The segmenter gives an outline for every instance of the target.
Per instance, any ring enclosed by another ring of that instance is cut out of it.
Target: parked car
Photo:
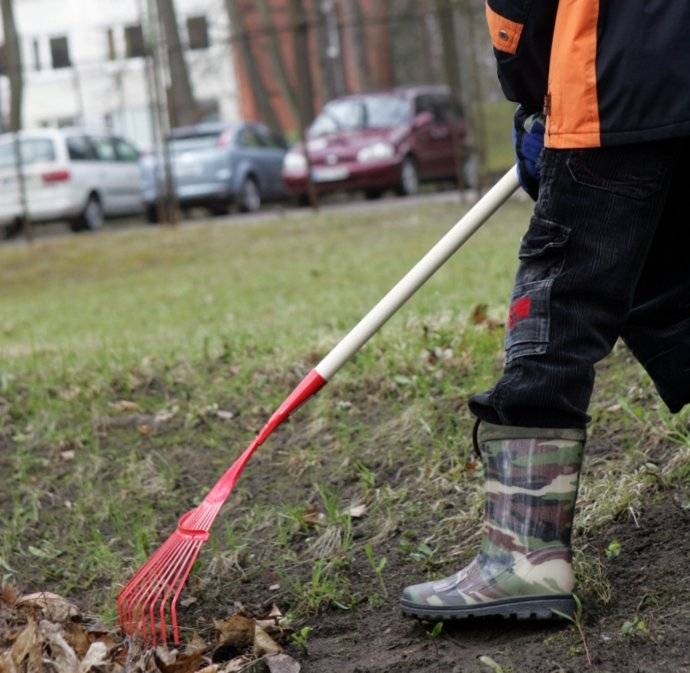
[[[306,198],[308,170],[318,192],[363,190],[369,198],[375,198],[391,188],[404,195],[416,194],[421,181],[453,179],[457,173],[456,147],[465,147],[468,131],[461,107],[455,103],[447,86],[421,86],[397,89],[389,92],[349,96],[329,102],[307,131],[309,163],[303,145],[298,145],[286,155],[283,171],[283,178],[290,193],[300,199]]]
[[[73,231],[92,230],[100,228],[106,218],[143,212],[138,150],[130,143],[118,136],[76,128],[63,129],[45,129],[0,135],[0,225],[6,234],[11,234],[23,214],[16,158],[18,146],[22,162],[28,215],[33,222],[67,221]]]
[[[286,140],[258,123],[229,124],[204,124],[174,129],[168,139],[176,196],[182,208],[204,207],[214,214],[228,214],[231,205],[236,205],[243,212],[251,212],[259,210],[263,202],[279,200],[287,196],[280,172],[288,146]],[[144,193],[149,221],[157,222],[156,203],[164,188],[163,158],[150,157],[143,163]]]

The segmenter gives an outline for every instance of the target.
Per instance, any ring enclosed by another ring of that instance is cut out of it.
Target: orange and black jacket
[[[502,87],[508,99],[521,103],[532,113],[543,108],[547,116],[546,146],[553,148],[572,149],[631,143],[690,135],[690,0],[529,0],[487,0],[486,13]]]

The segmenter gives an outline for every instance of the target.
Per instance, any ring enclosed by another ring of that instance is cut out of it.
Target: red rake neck
[[[272,416],[250,445],[214,486],[198,509],[210,506],[220,506],[225,502],[234,488],[248,463],[257,449],[269,438],[271,434],[287,420],[291,414],[322,389],[328,383],[316,370],[312,370],[300,383],[286,399]]]

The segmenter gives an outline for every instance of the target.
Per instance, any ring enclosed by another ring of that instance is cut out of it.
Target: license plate
[[[313,180],[316,182],[331,182],[343,180],[349,178],[349,170],[344,166],[334,166],[332,167],[323,167],[315,168],[313,172]]]

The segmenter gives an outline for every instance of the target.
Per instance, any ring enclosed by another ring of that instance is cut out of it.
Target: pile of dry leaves
[[[102,626],[85,619],[76,606],[59,596],[48,592],[20,595],[10,587],[0,589],[0,673],[173,673],[299,673],[301,665],[282,650],[289,632],[282,624],[283,617],[277,606],[263,618],[238,612],[224,621],[216,621],[216,642],[208,643],[196,635],[180,650],[161,647],[145,649]]]

